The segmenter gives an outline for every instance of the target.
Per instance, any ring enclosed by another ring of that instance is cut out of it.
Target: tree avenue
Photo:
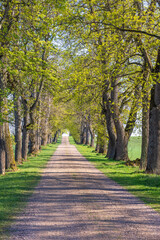
[[[56,140],[60,130],[68,129],[77,143],[94,146],[97,152],[104,153],[108,158],[118,160],[129,160],[128,153],[128,142],[137,122],[137,118],[141,115],[142,133],[142,142],[140,168],[146,172],[160,174],[160,16],[160,1],[127,0],[109,1],[88,0],[82,1],[60,0],[55,3],[51,0],[35,1],[8,0],[1,1],[0,20],[0,56],[1,60],[0,71],[0,171],[3,175],[8,168],[16,169],[16,162],[20,163],[27,158],[28,153],[32,154],[38,152],[41,146]],[[9,126],[14,123],[15,129],[15,160],[14,156]]]

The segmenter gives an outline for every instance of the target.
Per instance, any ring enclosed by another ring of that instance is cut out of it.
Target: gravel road
[[[62,142],[49,162],[42,175],[41,180],[30,198],[26,208],[22,214],[16,218],[15,222],[11,228],[11,235],[10,240],[98,240],[160,240],[160,215],[125,190],[120,185],[109,179],[102,173],[98,170],[81,155],[74,146],[70,145],[68,141],[68,137],[63,136]]]

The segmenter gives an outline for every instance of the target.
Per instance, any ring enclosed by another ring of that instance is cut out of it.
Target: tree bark
[[[153,70],[155,81],[157,82],[153,87],[151,91],[150,111],[149,118],[149,140],[148,151],[147,166],[146,170],[149,174],[150,173],[160,174],[160,84],[159,80],[160,66],[160,48],[159,46],[158,51],[156,65],[154,71]]]
[[[41,148],[41,142],[42,144],[41,137],[40,123],[40,116],[37,120],[37,124],[36,137],[36,146],[38,152]]]
[[[107,128],[109,140],[108,144],[107,157],[110,159],[114,159],[116,154],[116,134],[114,130],[114,124],[111,112],[109,101],[109,97],[107,92],[107,88],[105,92],[103,92],[102,104],[103,102],[103,112],[105,115]]]
[[[98,153],[100,148],[99,137],[99,135],[97,135],[97,139],[95,151]]]
[[[33,153],[33,154],[37,152],[36,143],[36,130],[34,129],[30,129],[29,136],[29,153]]]
[[[94,147],[95,141],[95,134],[93,130],[92,130],[90,126],[90,133],[91,139],[90,146],[93,147]]]
[[[54,137],[53,142],[56,143],[57,143],[58,137],[58,129],[54,135]]]
[[[42,128],[42,145],[45,146],[47,145],[48,137],[48,130],[46,125],[45,124]]]
[[[41,139],[40,124],[40,114],[37,113],[40,112],[40,104],[39,102],[38,108],[38,112],[36,112],[35,117],[36,126],[35,129],[35,153],[38,152],[39,152],[41,145]]]
[[[22,161],[22,129],[21,112],[21,106],[20,99],[18,96],[17,98],[15,94],[14,95],[14,96],[15,112],[14,110],[15,118],[15,144],[16,142],[15,149],[15,161],[19,163],[23,162]]]
[[[82,136],[82,144],[84,144],[85,146],[86,142],[86,125],[83,129]]]
[[[4,125],[0,124],[0,174],[4,174],[3,175],[5,174],[6,164],[5,160],[6,158],[5,146],[4,135]]]
[[[6,159],[5,142],[5,133],[3,117],[4,109],[4,104],[3,100],[4,96],[3,94],[5,86],[4,85],[3,78],[3,74],[4,73],[0,72],[0,174],[5,174],[6,164]]]
[[[86,129],[86,134],[85,145],[89,145],[90,132],[89,131],[89,124],[87,120]]]
[[[141,170],[145,170],[147,165],[147,157],[148,151],[149,133],[149,103],[150,89],[147,87],[150,86],[148,82],[149,74],[150,76],[149,72],[145,73],[144,74],[144,80],[143,78],[144,84],[142,88],[142,142],[141,153],[140,168]]]
[[[24,114],[23,123],[22,138],[22,158],[25,162],[27,159],[28,150],[29,138],[29,132],[28,128],[29,122],[29,111],[28,109],[26,100],[23,99]]]
[[[114,159],[117,160],[128,160],[128,151],[127,147],[128,141],[123,124],[120,119],[120,115],[118,105],[118,79],[112,79],[112,89],[111,93],[112,111],[112,116],[113,118],[116,131],[116,146],[115,155]]]
[[[0,67],[0,91],[3,93],[0,93],[0,125],[1,123],[0,130],[0,173],[4,174],[5,172],[5,168],[11,167],[14,169],[16,169],[15,161],[14,156],[11,138],[9,130],[9,124],[4,121],[8,121],[7,117],[8,119],[7,113],[5,113],[5,117],[3,116],[4,112],[4,101],[5,103],[5,111],[7,108],[7,99],[4,93],[4,91],[6,88],[7,79],[5,75],[7,74],[7,70],[2,67],[2,64]],[[10,1],[2,1],[5,2],[1,4],[2,11],[1,13],[3,17],[1,22],[0,33],[1,37],[0,42],[1,50],[9,45],[9,40],[8,35],[14,22],[14,21],[18,21],[19,12],[18,14],[16,10],[15,12],[16,4],[14,4]],[[4,59],[5,57],[3,51],[1,51],[0,57],[0,61],[4,63]]]
[[[151,102],[149,118],[149,137],[148,156],[146,172],[148,173],[151,173],[160,174],[160,85],[158,82],[154,87],[151,92]]]
[[[9,124],[7,121],[5,124],[5,141],[6,157],[6,169],[10,168],[14,170],[16,170],[17,169],[15,160],[14,155],[12,141],[9,128]]]
[[[49,96],[43,96],[44,98],[44,100],[47,104],[47,108],[43,110],[45,113],[45,118],[42,119],[42,145],[45,146],[48,142],[49,126],[48,127],[49,123],[50,109],[51,100]]]
[[[101,153],[106,154],[107,152],[107,134],[106,125],[104,123],[105,119],[104,115],[101,115],[98,121],[97,132],[98,132],[97,141],[96,151],[99,153]]]
[[[48,134],[48,142],[46,143],[50,144],[52,142],[52,138],[51,134]]]
[[[5,94],[7,79],[7,71],[5,68],[0,70],[1,71],[0,76],[0,108],[1,128],[1,132],[0,137],[1,135],[0,141],[2,144],[0,147],[0,157],[2,157],[2,159],[0,159],[1,165],[1,171],[4,175],[4,154],[5,156],[5,169],[11,168],[14,170],[16,170],[16,166],[13,149],[11,135],[10,135],[8,119],[8,106],[7,97]],[[5,150],[5,155],[4,152],[4,148]],[[3,61],[4,63],[6,62],[4,61]]]
[[[81,126],[81,130],[80,141],[81,144],[85,144],[86,140],[86,123],[84,119],[84,116],[82,116]]]

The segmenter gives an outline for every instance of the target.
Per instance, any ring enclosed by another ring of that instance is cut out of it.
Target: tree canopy
[[[16,161],[21,162],[24,158],[26,161],[28,151],[32,154],[40,150],[40,146],[56,140],[59,132],[68,129],[77,142],[94,146],[96,141],[96,150],[105,153],[107,157],[117,160],[128,160],[128,142],[138,119],[141,115],[142,129],[142,151],[140,167],[150,173],[160,174],[160,50],[160,2],[153,0],[144,1],[142,0],[110,1],[87,0],[83,1],[61,0],[54,2],[50,0],[36,1],[8,0],[1,1],[0,20],[0,120],[0,171],[3,175],[6,169],[11,168],[16,169]],[[9,125],[11,115],[14,115],[15,123],[16,154],[14,159],[10,138]]]

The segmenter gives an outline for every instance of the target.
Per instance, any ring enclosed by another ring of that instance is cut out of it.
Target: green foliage
[[[148,81],[144,76],[144,70],[145,66],[149,69],[148,62],[156,63],[157,49],[155,44],[152,40],[152,36],[145,34],[149,32],[154,34],[158,34],[157,28],[158,16],[158,10],[155,3],[149,3],[145,4],[144,1],[127,1],[123,4],[122,1],[111,1],[107,2],[94,0],[95,1],[79,1],[75,3],[68,1],[66,5],[66,10],[60,18],[62,24],[59,27],[59,33],[64,35],[63,44],[64,49],[61,53],[62,59],[60,62],[62,66],[62,87],[65,99],[73,98],[75,102],[76,109],[81,110],[80,117],[87,109],[91,113],[93,109],[97,108],[96,115],[100,113],[99,109],[102,109],[102,97],[104,91],[109,94],[111,114],[113,115],[116,111],[115,122],[117,118],[122,126],[126,126],[126,132],[130,130],[135,124],[136,114],[142,106],[144,91],[146,81],[148,87],[145,91],[149,92],[154,80],[151,76]],[[95,114],[90,118],[93,119],[93,125],[96,125],[98,117],[94,119]],[[116,101],[111,97],[116,91],[118,92]],[[159,39],[155,38],[156,45],[159,45]],[[155,27],[154,31],[149,22]],[[134,29],[140,32],[129,31]],[[115,86],[118,86],[118,90],[115,91]],[[143,36],[142,31],[145,32]]]

